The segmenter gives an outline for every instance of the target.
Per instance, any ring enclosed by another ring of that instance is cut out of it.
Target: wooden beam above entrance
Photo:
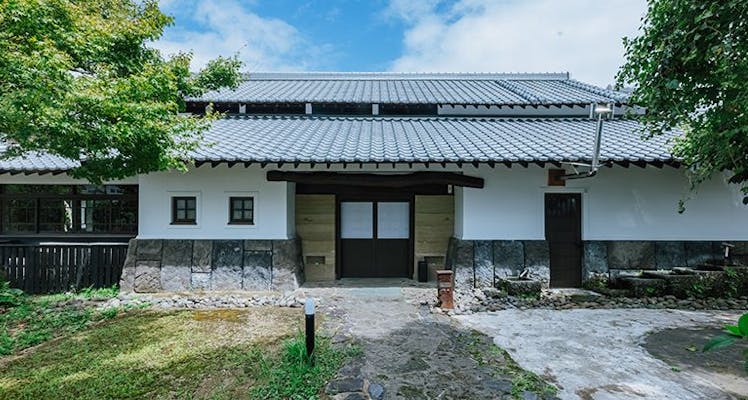
[[[449,172],[417,172],[397,174],[344,173],[326,172],[300,172],[278,171],[267,171],[267,181],[284,181],[308,184],[329,185],[348,185],[368,187],[379,187],[400,188],[433,184],[448,185],[476,188],[484,188],[484,182],[482,178]]]

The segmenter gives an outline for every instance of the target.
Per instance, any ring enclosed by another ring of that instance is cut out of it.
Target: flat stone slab
[[[423,298],[433,298],[436,289],[398,288],[338,288],[302,289],[306,296],[335,299],[331,304],[332,309],[321,309],[328,316],[326,324],[341,324],[329,329],[360,344],[363,351],[361,377],[369,381],[367,398],[378,399],[381,393],[383,399],[500,399],[509,398],[512,389],[511,376],[496,376],[496,370],[492,368],[495,352],[490,351],[491,339],[466,329],[447,316],[430,313],[427,306],[418,306],[413,297],[420,298],[421,294],[414,295],[410,292],[422,292]],[[483,361],[492,360],[481,364],[473,356],[476,350],[484,353]],[[349,374],[351,368],[347,367],[339,373]],[[390,291],[399,296],[388,296]]]
[[[520,366],[542,376],[552,376],[560,388],[559,397],[563,399],[625,399],[699,400],[703,399],[724,400],[733,398],[719,382],[708,379],[688,369],[676,371],[668,364],[652,356],[641,345],[650,332],[677,326],[681,329],[709,326],[716,327],[737,319],[737,313],[709,312],[694,312],[671,310],[630,309],[599,310],[579,309],[562,311],[534,309],[525,311],[511,310],[460,316],[455,317],[466,325],[493,337],[494,343],[508,351]]]

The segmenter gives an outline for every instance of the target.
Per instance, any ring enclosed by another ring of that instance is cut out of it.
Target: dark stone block
[[[550,268],[550,253],[549,246],[547,241],[524,241],[525,253],[525,267],[534,269],[541,268]]]
[[[589,279],[598,274],[608,274],[608,266],[607,243],[600,241],[585,241],[583,244],[583,280]]]
[[[191,267],[193,250],[192,245],[193,241],[189,240],[163,240],[162,266],[169,266],[188,267]]]
[[[162,253],[162,240],[158,239],[139,239],[137,247],[137,260],[152,260],[161,261]]]
[[[196,272],[205,273],[210,272],[212,263],[212,254],[213,244],[211,240],[195,240],[193,244],[192,255],[192,272]]]
[[[191,267],[188,265],[162,265],[160,273],[161,286],[164,291],[169,291],[173,292],[178,291],[186,291],[191,289]]]
[[[679,274],[657,271],[644,272],[643,277],[648,278],[654,278],[662,280],[665,282],[665,293],[670,294],[682,299],[690,297],[701,297],[706,288],[702,284],[703,279],[701,275],[697,274]]]
[[[453,267],[454,275],[455,288],[464,290],[475,288],[474,254],[474,241],[455,239],[455,258]]]
[[[688,267],[694,267],[720,257],[714,254],[712,242],[702,241],[685,241],[685,249],[686,263]]]
[[[346,378],[342,379],[339,379],[328,382],[325,389],[326,394],[333,395],[341,393],[352,392],[358,392],[364,390],[364,380],[361,378]]]
[[[273,267],[294,267],[300,264],[300,257],[299,244],[297,240],[272,240],[272,263]]]
[[[301,253],[301,242],[298,238],[288,240],[272,240],[272,287],[277,290],[293,290],[303,283],[303,263]]]
[[[450,237],[449,241],[446,255],[445,260],[445,267],[448,269],[452,269],[456,261],[456,251],[458,239],[454,238],[455,237]]]
[[[144,260],[142,261],[138,261],[135,268],[134,281],[134,291],[141,293],[152,293],[162,291],[160,277],[160,261],[152,260]]]
[[[680,241],[659,241],[655,243],[655,260],[657,269],[671,269],[674,267],[686,267],[686,252],[684,243]]]
[[[269,251],[245,251],[244,254],[243,288],[247,290],[270,290],[272,282],[272,253]]]
[[[480,240],[474,242],[474,262],[473,260],[475,271],[475,287],[493,287],[494,285],[493,245],[491,241]]]
[[[272,251],[272,241],[268,240],[244,240],[244,251]]]
[[[474,265],[474,242],[467,240],[460,240],[456,239],[455,259],[454,264],[457,267],[473,269]]]
[[[243,288],[243,270],[240,265],[230,266],[219,266],[213,269],[211,276],[211,289],[216,290],[238,290]]]
[[[222,267],[237,267],[241,268],[243,260],[242,257],[243,250],[242,242],[238,240],[217,240],[213,242],[212,268],[215,270]]]
[[[731,259],[735,263],[739,263],[744,265],[748,265],[748,241],[741,241],[737,242],[730,242],[736,246],[730,250]]]
[[[631,293],[634,297],[655,297],[664,295],[666,292],[666,283],[664,279],[645,278],[629,277],[625,277],[620,280],[630,289]]]
[[[137,261],[137,245],[138,241],[135,239],[130,239],[128,243],[128,248],[125,260],[123,266],[122,273],[119,284],[121,292],[129,292],[133,291],[134,285],[135,269]]]
[[[508,293],[509,295],[516,296],[539,297],[542,289],[542,281],[531,279],[519,279],[516,277],[509,277],[507,278],[500,278],[498,282],[499,287]]]
[[[608,267],[611,269],[656,269],[654,243],[649,241],[610,241],[608,244]]]
[[[498,240],[493,242],[494,266],[496,278],[511,275],[518,275],[524,268],[525,263],[524,256],[524,247],[521,241]]]

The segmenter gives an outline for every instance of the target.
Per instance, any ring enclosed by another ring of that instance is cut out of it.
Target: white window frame
[[[167,229],[198,229],[201,227],[202,215],[202,191],[174,191],[170,190],[166,192],[166,197],[164,201],[167,212],[163,213],[166,218]],[[172,197],[195,197],[196,201],[196,224],[172,224]]]
[[[225,191],[223,195],[224,219],[225,217],[224,227],[228,229],[251,230],[257,229],[257,228],[260,223],[260,214],[258,211],[260,208],[260,200],[259,191]],[[231,224],[229,216],[230,210],[230,197],[253,197],[253,224]]]

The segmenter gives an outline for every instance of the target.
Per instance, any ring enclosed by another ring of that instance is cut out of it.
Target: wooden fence
[[[9,281],[11,286],[21,289],[30,294],[54,293],[91,287],[97,288],[110,287],[119,282],[127,251],[128,244],[0,244],[0,274]]]

